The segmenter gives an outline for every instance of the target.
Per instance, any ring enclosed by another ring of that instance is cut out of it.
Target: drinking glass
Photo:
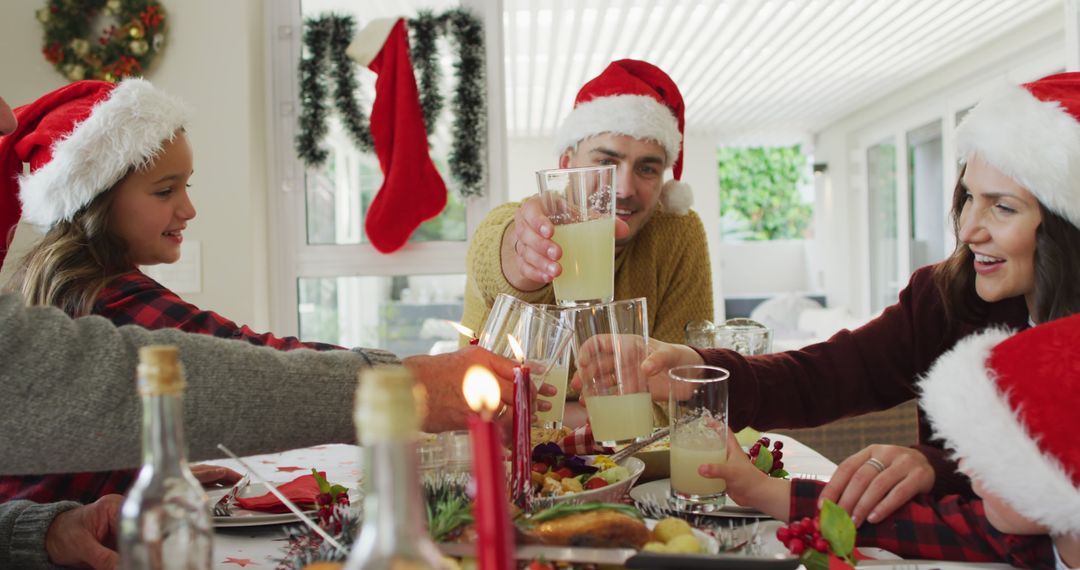
[[[698,474],[699,465],[726,462],[728,403],[728,371],[722,368],[703,365],[673,367],[668,373],[671,381],[669,395],[669,413],[671,420],[670,451],[671,490],[670,500],[676,509],[691,512],[716,512],[724,506],[726,483],[723,479],[705,478]]]
[[[771,352],[771,330],[764,325],[754,320],[746,318],[734,318],[717,325],[709,321],[692,321],[685,326],[686,342],[689,346],[700,348],[720,348],[731,349],[745,356],[764,354]]]
[[[572,343],[568,342],[562,352],[552,363],[546,374],[542,377],[542,382],[553,385],[558,392],[552,397],[538,395],[538,399],[551,403],[551,409],[547,411],[537,411],[537,425],[544,428],[557,429],[561,428],[564,415],[569,370],[572,353]],[[556,305],[540,304],[533,305],[549,315],[561,321],[572,331],[573,326],[570,320],[571,314],[562,307]]]
[[[578,306],[612,301],[614,297],[614,242],[616,197],[615,190],[615,165],[543,170],[537,172],[540,202],[545,214],[554,226],[553,240],[561,247],[563,253],[559,261],[563,272],[552,281],[557,304],[565,306]]]
[[[497,297],[478,338],[480,347],[514,360],[518,360],[511,347],[508,337],[513,336],[521,346],[524,357],[524,364],[529,367],[531,381],[537,389],[550,377],[557,379],[558,367],[562,366],[562,391],[565,396],[566,357],[573,334],[571,323],[560,313],[527,303],[513,296],[501,294]],[[562,416],[560,411],[559,422]]]
[[[652,402],[646,378],[640,368],[647,354],[648,335],[646,301],[643,297],[572,309],[575,340],[577,373],[582,382],[582,390],[594,439],[603,445],[610,446],[646,437],[651,434],[653,426]]]

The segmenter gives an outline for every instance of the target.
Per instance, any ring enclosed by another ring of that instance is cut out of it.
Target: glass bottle
[[[373,570],[444,569],[443,557],[431,538],[427,528],[426,511],[420,487],[416,448],[424,400],[423,388],[416,386],[410,372],[402,367],[377,367],[363,372],[357,394],[355,421],[363,451],[364,478],[363,523],[344,570]]]
[[[187,464],[187,450],[183,432],[183,393],[185,382],[177,348],[172,346],[146,346],[139,350],[138,380],[137,389],[143,401],[143,464],[133,485],[122,504],[119,537],[120,568],[126,570],[210,570],[212,561],[212,529],[209,500]]]

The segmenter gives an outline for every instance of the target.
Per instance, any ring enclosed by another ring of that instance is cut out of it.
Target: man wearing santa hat
[[[711,276],[705,231],[700,218],[688,209],[693,199],[689,186],[680,181],[683,165],[684,104],[679,89],[667,74],[648,62],[627,59],[614,62],[580,89],[573,109],[555,136],[560,168],[616,164],[617,211],[614,291],[615,299],[648,298],[649,336],[670,342],[682,342],[684,326],[688,321],[713,319]],[[463,325],[479,330],[499,293],[511,294],[531,303],[555,303],[551,281],[561,273],[561,249],[553,240],[553,223],[545,216],[536,196],[518,204],[513,202],[494,209],[478,227],[469,249]],[[664,182],[664,173],[670,167],[674,179]]]

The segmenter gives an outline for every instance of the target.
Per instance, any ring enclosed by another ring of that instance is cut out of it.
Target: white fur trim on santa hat
[[[623,134],[639,139],[654,140],[664,148],[667,155],[667,166],[673,165],[679,154],[682,136],[675,116],[669,108],[652,97],[641,95],[618,95],[598,98],[579,104],[563,122],[556,136],[556,152],[561,153],[586,138],[603,133]]]
[[[691,186],[684,182],[672,179],[665,182],[662,188],[661,201],[664,207],[665,211],[680,215],[686,215],[693,203],[693,194]]]
[[[400,18],[377,18],[369,22],[356,34],[346,50],[346,54],[360,65],[366,67],[372,62],[382,49],[390,33]]]
[[[108,190],[133,168],[143,168],[153,162],[167,140],[171,140],[187,120],[187,109],[179,100],[155,88],[145,80],[134,78],[124,80],[112,90],[108,98],[97,104],[86,119],[68,136],[53,143],[51,161],[28,175],[20,175],[19,184],[23,219],[43,232],[62,220],[69,220],[100,193]]]
[[[1056,101],[1041,101],[1023,87],[1009,84],[1001,86],[990,96],[978,104],[964,119],[957,129],[957,147],[960,156],[967,159],[976,154],[1033,193],[1045,207],[1080,227],[1080,123]]]
[[[938,359],[920,383],[922,394],[920,403],[932,425],[935,437],[940,437],[964,464],[964,470],[979,480],[987,490],[1005,501],[1022,515],[1046,526],[1056,533],[1080,533],[1080,490],[1074,486],[1060,462],[1040,450],[1006,400],[986,365],[991,349],[1011,335],[1007,330],[990,330],[963,339],[949,352]]]

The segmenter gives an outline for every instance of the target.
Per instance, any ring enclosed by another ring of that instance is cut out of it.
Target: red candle
[[[526,512],[531,512],[531,424],[532,396],[530,388],[530,369],[523,364],[514,368],[515,393],[514,398],[511,483],[511,498],[514,504]]]
[[[486,369],[475,366],[467,371],[463,390],[468,404],[477,414],[471,416],[468,421],[473,453],[473,473],[476,490],[474,514],[477,537],[477,549],[479,568],[483,570],[509,570],[513,568],[513,531],[510,520],[506,491],[502,441],[498,426],[492,419],[495,409],[499,406],[500,394],[498,384],[493,375]]]

